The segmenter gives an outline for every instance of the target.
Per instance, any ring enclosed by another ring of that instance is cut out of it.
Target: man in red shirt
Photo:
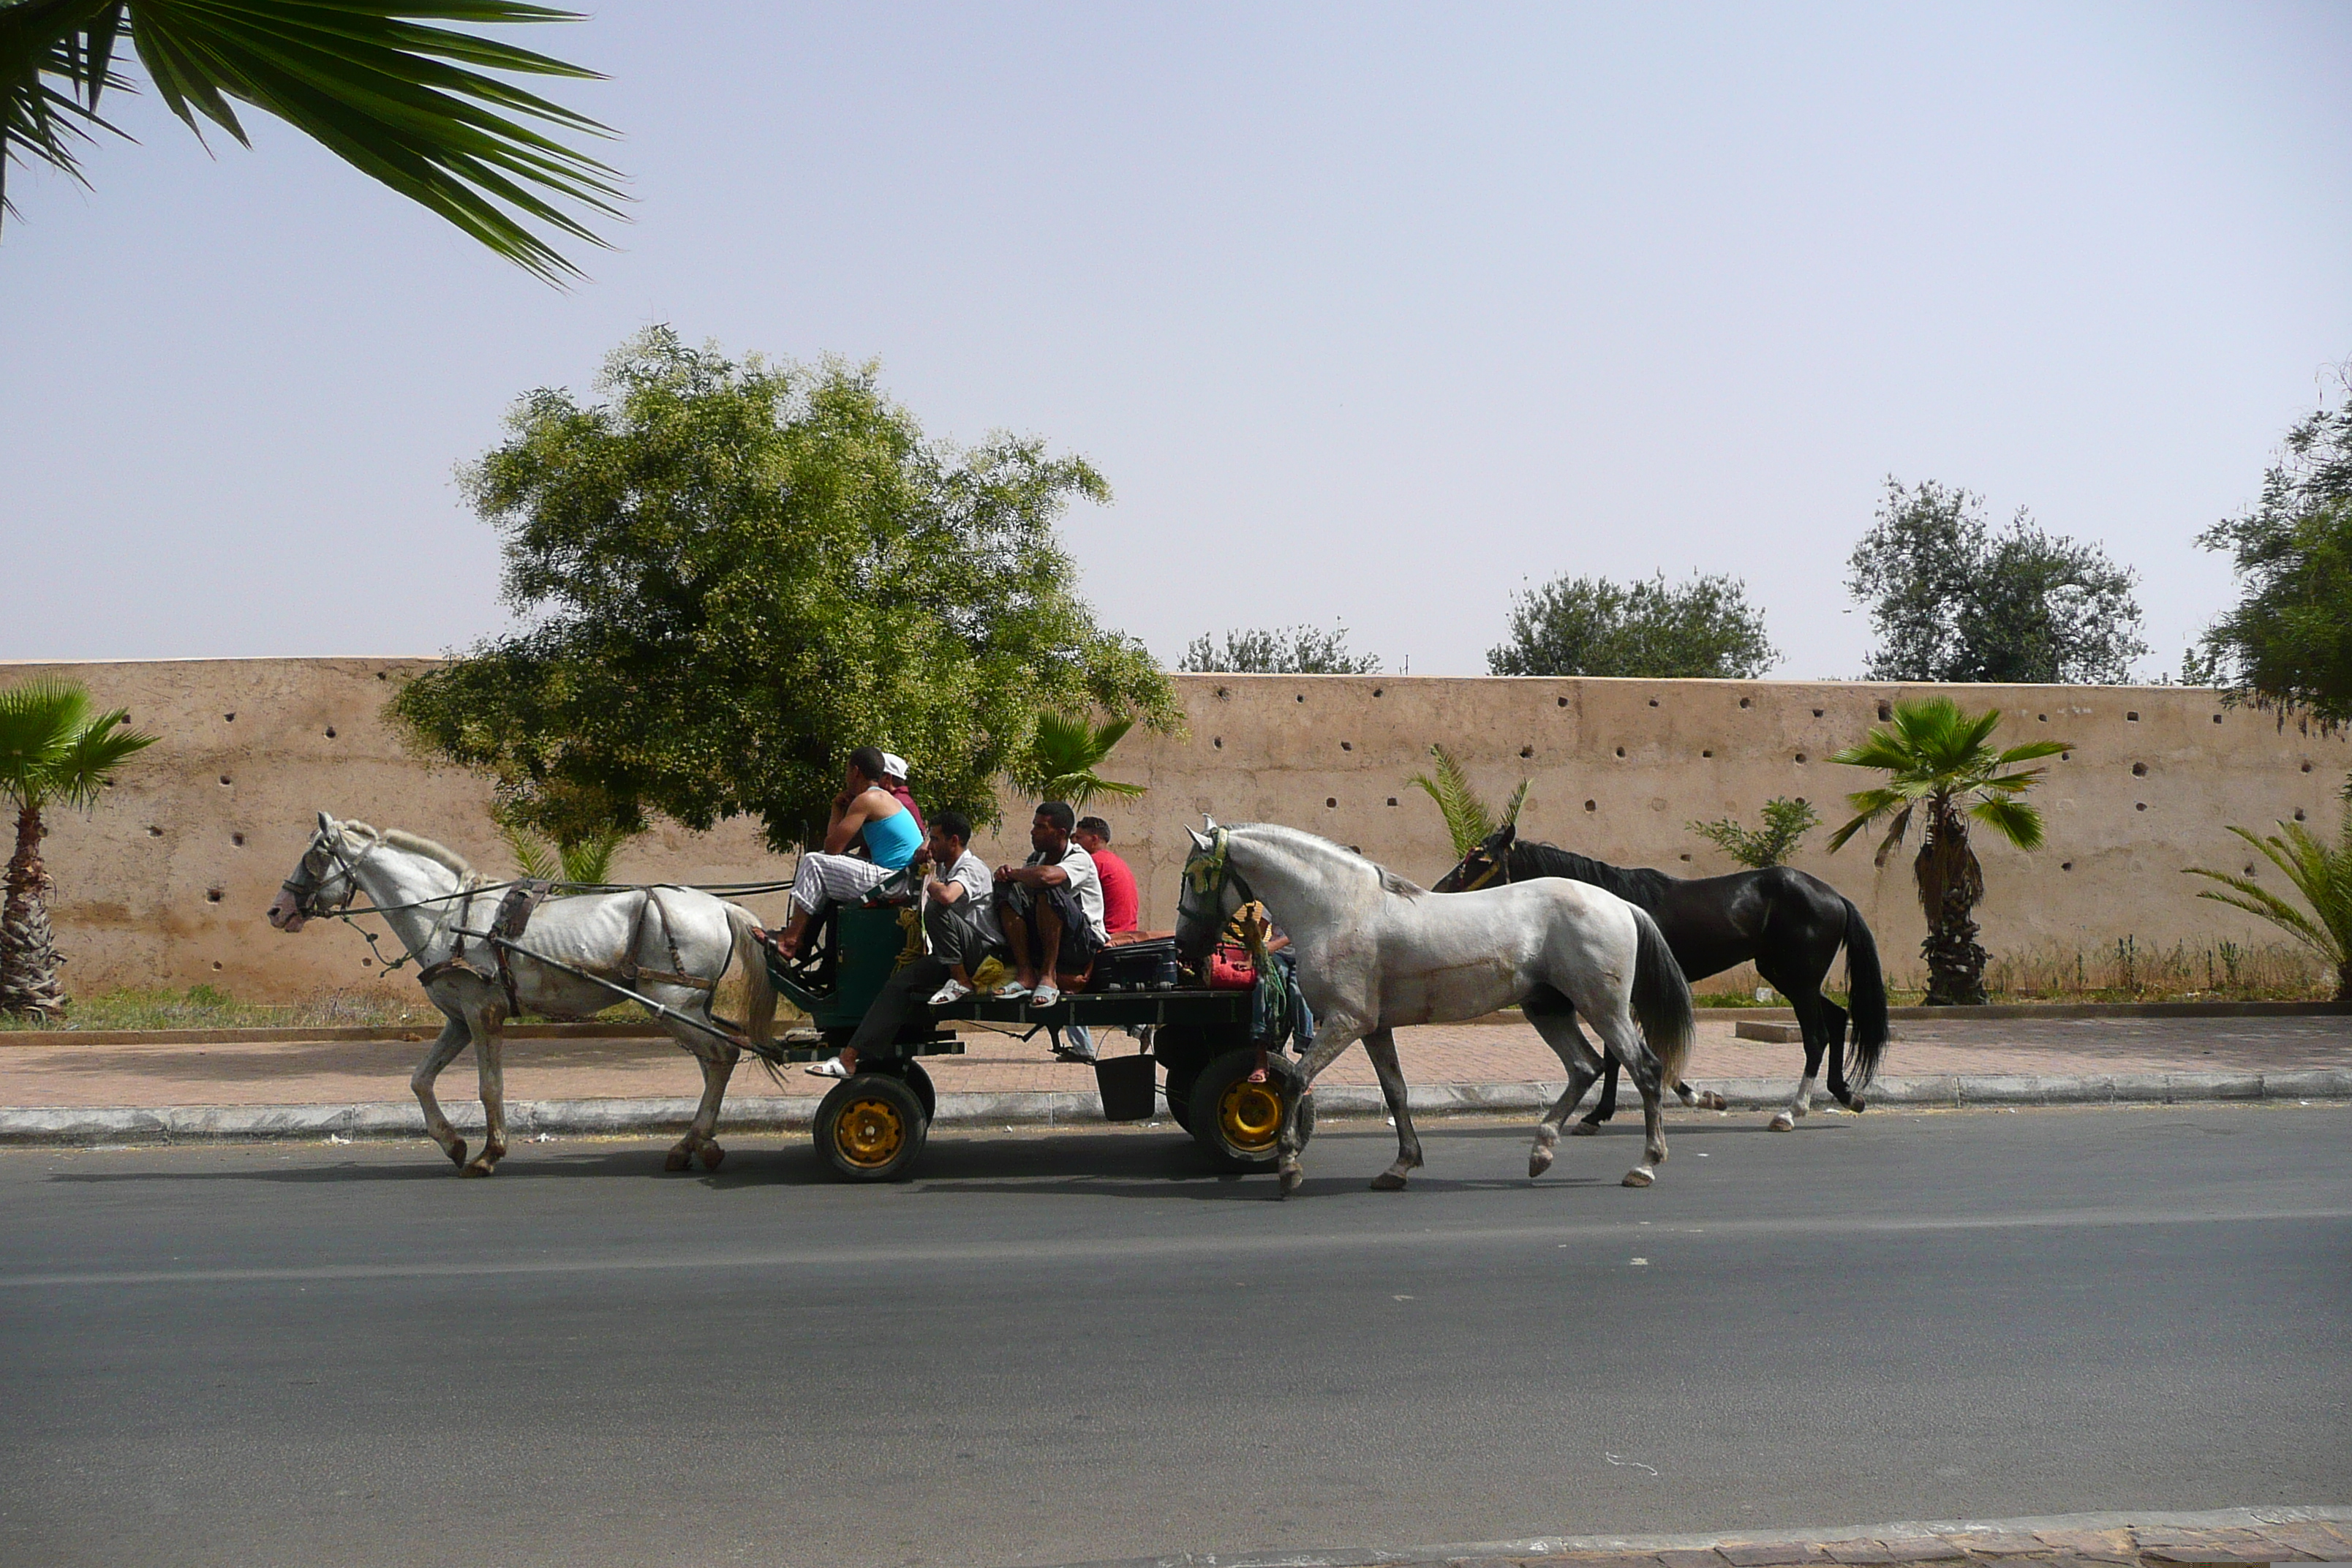
[[[1110,827],[1103,818],[1089,816],[1079,820],[1073,832],[1072,837],[1094,860],[1101,883],[1104,903],[1104,923],[1107,933],[1115,941],[1121,933],[1134,932],[1139,927],[1139,901],[1137,883],[1129,866],[1109,848]]]

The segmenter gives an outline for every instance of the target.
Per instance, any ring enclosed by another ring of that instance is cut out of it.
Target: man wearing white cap
[[[913,814],[916,826],[928,838],[928,827],[908,784],[909,766],[905,759],[894,753],[885,752],[883,755],[884,777],[882,781],[884,788]]]

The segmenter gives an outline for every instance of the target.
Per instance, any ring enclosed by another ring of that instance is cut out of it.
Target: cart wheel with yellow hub
[[[822,1100],[815,1120],[815,1143],[837,1173],[850,1180],[870,1182],[896,1181],[908,1173],[922,1151],[931,1118],[921,1096],[900,1077],[864,1072],[835,1086]]]
[[[1232,1171],[1265,1171],[1274,1168],[1280,1126],[1289,1102],[1299,1096],[1301,1086],[1296,1065],[1276,1052],[1269,1057],[1265,1081],[1250,1082],[1258,1058],[1253,1048],[1228,1051],[1211,1061],[1192,1082],[1189,1097],[1189,1131],[1213,1159]],[[1310,1096],[1299,1110],[1301,1145],[1313,1131],[1314,1104]]]

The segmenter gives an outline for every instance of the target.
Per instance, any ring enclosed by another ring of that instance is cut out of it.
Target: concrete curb
[[[325,1139],[411,1139],[424,1136],[422,1112],[412,1101],[333,1104],[0,1109],[0,1145]],[[2185,1103],[2215,1100],[2352,1100],[2352,1068],[2269,1073],[2150,1073],[2085,1076],[1956,1075],[1879,1079],[1867,1095],[1870,1105],[1955,1109],[1982,1106]],[[533,1136],[667,1135],[684,1131],[697,1107],[694,1099],[520,1100],[509,1104],[509,1132],[518,1140]],[[1084,1092],[940,1093],[935,1123],[946,1127],[1099,1127],[1106,1126],[1097,1097]],[[1411,1101],[1417,1114],[1433,1117],[1540,1111],[1563,1091],[1560,1082],[1415,1084]],[[813,1121],[818,1097],[732,1097],[722,1112],[722,1127],[739,1132],[806,1131]],[[1785,1107],[1794,1089],[1790,1079],[1725,1079],[1710,1085],[1738,1110]],[[1375,1086],[1329,1085],[1317,1091],[1318,1110],[1325,1118],[1386,1115]],[[470,1131],[483,1125],[478,1101],[448,1104],[452,1124]]]
[[[1785,1564],[1945,1563],[1957,1568],[1990,1562],[2136,1564],[2143,1568],[2172,1568],[2176,1565],[2347,1560],[2333,1554],[2352,1552],[2352,1508],[2269,1506],[2185,1512],[2092,1513],[1994,1520],[1928,1521],[1736,1534],[1576,1535],[1419,1547],[1191,1553],[1067,1564],[1062,1568],[1504,1568],[1516,1564],[1591,1568],[1771,1568]]]

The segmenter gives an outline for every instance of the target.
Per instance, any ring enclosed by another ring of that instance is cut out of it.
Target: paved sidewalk
[[[2273,1507],[2184,1513],[2088,1514],[1997,1521],[1945,1521],[1737,1536],[1573,1537],[1397,1551],[1360,1550],[1191,1554],[1071,1565],[1067,1568],[1789,1568],[1791,1564],[1952,1567],[2046,1564],[2082,1568],[2199,1568],[2202,1565],[2352,1562],[2352,1509]]]
[[[1889,1078],[2110,1079],[2118,1075],[2267,1074],[2352,1068],[2352,1016],[2270,1018],[1924,1021],[1899,1022],[1881,1069]],[[0,1035],[0,1108],[415,1104],[406,1080],[425,1050],[421,1034],[414,1041],[225,1043],[163,1046],[9,1045]],[[698,1096],[701,1078],[693,1058],[666,1039],[510,1041],[504,1051],[509,1100],[663,1100]],[[1427,1026],[1397,1032],[1405,1074],[1416,1087],[1558,1084],[1559,1061],[1526,1024]],[[1091,1070],[1051,1060],[1043,1042],[971,1031],[967,1055],[927,1059],[941,1093],[1094,1095]],[[1791,1091],[1803,1058],[1801,1047],[1736,1040],[1731,1022],[1705,1021],[1688,1078],[1696,1086],[1776,1079]],[[789,1068],[780,1089],[749,1059],[733,1079],[735,1095],[814,1100],[831,1084]],[[454,1110],[475,1092],[470,1052],[451,1065],[439,1081],[443,1100]],[[1375,1079],[1360,1047],[1337,1061],[1322,1081],[1330,1086],[1370,1086]],[[1097,1040],[1107,1055],[1133,1048],[1127,1036],[1113,1032]]]

